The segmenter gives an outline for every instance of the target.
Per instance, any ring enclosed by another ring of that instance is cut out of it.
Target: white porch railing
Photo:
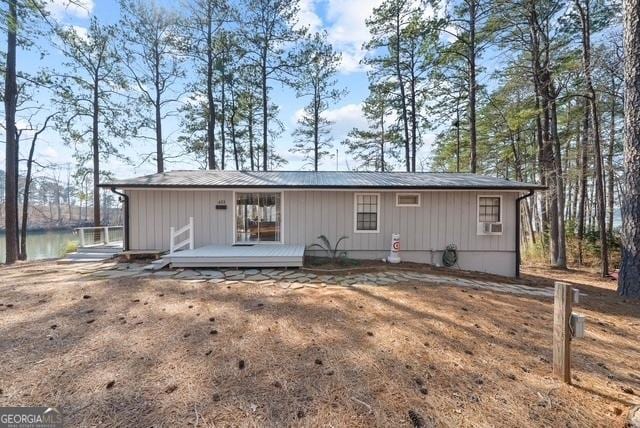
[[[170,254],[171,254],[188,246],[189,249],[194,249],[194,236],[193,217],[189,217],[189,223],[177,230],[173,227],[170,228]],[[188,238],[180,242],[176,243],[176,238],[185,233],[188,232]]]
[[[78,234],[79,240],[79,246],[82,247],[100,245],[106,245],[118,243],[122,243],[124,236],[124,226],[101,226],[99,227],[80,227],[75,229]]]

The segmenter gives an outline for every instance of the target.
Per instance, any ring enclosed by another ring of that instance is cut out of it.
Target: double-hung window
[[[478,234],[483,235],[497,235],[502,234],[502,196],[478,196]]]
[[[380,196],[379,194],[373,193],[356,193],[354,203],[354,233],[375,233],[379,232]]]

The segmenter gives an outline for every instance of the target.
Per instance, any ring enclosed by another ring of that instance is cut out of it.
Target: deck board
[[[239,245],[234,246],[226,245],[209,245],[189,250],[184,250],[163,257],[169,259],[172,267],[297,267],[302,266],[305,249],[305,245],[261,244],[249,246]]]

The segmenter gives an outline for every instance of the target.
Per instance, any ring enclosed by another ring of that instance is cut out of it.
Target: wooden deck
[[[163,256],[164,260],[169,260],[172,267],[302,267],[305,248],[305,245],[265,244],[256,244],[254,245],[239,245],[235,246],[225,245],[209,245],[191,250],[184,250]]]

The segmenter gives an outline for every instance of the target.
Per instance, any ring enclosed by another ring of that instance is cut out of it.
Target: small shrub
[[[582,242],[582,265],[586,267],[597,267],[600,263],[600,249],[599,232],[594,230],[585,231],[584,238]],[[548,236],[544,244],[538,235],[535,245],[530,242],[522,246],[522,261],[531,264],[549,264],[550,256],[550,252]],[[579,254],[580,242],[574,234],[568,233],[566,238],[567,260],[568,264],[578,265],[579,261]],[[617,269],[620,263],[620,236],[618,232],[614,231],[613,239],[608,242],[610,265],[610,269]]]
[[[65,245],[65,254],[76,252],[78,248],[78,242],[76,241],[67,241]]]
[[[331,263],[335,263],[339,258],[346,258],[346,252],[338,249],[339,244],[344,240],[349,238],[346,236],[341,236],[336,242],[334,247],[325,235],[321,235],[317,238],[321,243],[315,243],[309,246],[308,248],[317,247],[323,250]]]

